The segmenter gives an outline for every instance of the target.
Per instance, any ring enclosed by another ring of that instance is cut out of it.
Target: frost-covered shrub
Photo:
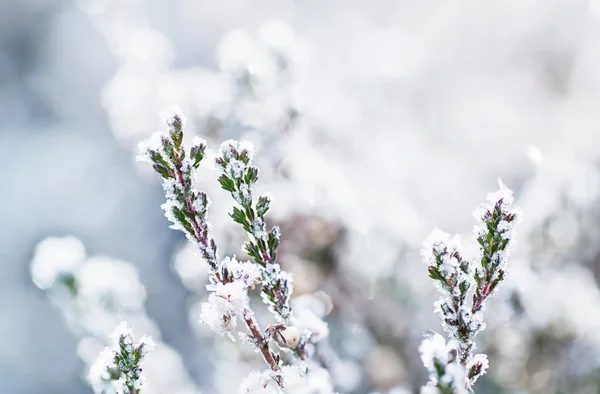
[[[487,196],[487,202],[473,212],[478,224],[474,228],[475,239],[479,246],[479,254],[475,263],[462,258],[460,241],[458,237],[436,230],[428,237],[422,250],[422,258],[428,265],[429,276],[433,279],[442,296],[435,304],[435,310],[441,317],[443,330],[449,335],[450,341],[446,342],[443,336],[437,333],[425,339],[419,349],[421,353],[423,362],[430,374],[430,381],[422,390],[422,394],[460,394],[470,392],[476,380],[487,372],[489,364],[486,354],[474,354],[475,345],[474,340],[478,333],[484,329],[483,312],[486,300],[498,291],[499,286],[505,278],[509,247],[514,242],[514,226],[523,214],[513,206],[512,192],[499,180],[500,190]],[[469,303],[468,296],[473,297]]]
[[[167,132],[156,134],[140,145],[140,159],[149,161],[162,178],[166,201],[162,207],[173,228],[182,231],[194,246],[209,271],[208,300],[201,305],[200,320],[220,335],[226,335],[233,340],[239,323],[246,327],[246,331],[236,333],[259,353],[269,368],[263,372],[252,372],[240,385],[240,393],[272,392],[271,384],[286,393],[333,393],[327,373],[310,360],[316,344],[325,338],[326,329],[314,333],[309,327],[300,331],[290,303],[293,281],[290,274],[282,270],[277,260],[277,250],[282,236],[278,226],[268,229],[265,217],[270,207],[271,199],[266,195],[256,197],[254,191],[259,169],[253,165],[254,153],[251,143],[229,140],[222,144],[213,161],[219,172],[218,181],[224,190],[230,193],[236,203],[230,212],[232,220],[241,225],[248,235],[244,250],[253,261],[241,262],[232,257],[220,258],[207,218],[210,201],[206,194],[196,189],[196,172],[207,155],[206,143],[196,137],[189,148],[184,142],[183,128],[185,119],[182,114],[176,112],[166,117]],[[248,292],[255,290],[259,285],[261,297],[278,322],[262,330],[249,303]],[[287,363],[274,347],[273,342],[287,357]]]
[[[72,236],[46,238],[36,246],[31,265],[32,279],[37,286],[46,291],[53,304],[62,312],[71,330],[78,339],[78,354],[86,365],[85,378],[96,394],[132,394],[142,391],[146,394],[199,394],[198,389],[187,373],[180,355],[172,348],[160,340],[160,332],[153,321],[148,317],[144,307],[147,292],[140,282],[136,269],[128,263],[103,256],[88,256],[82,241]],[[127,323],[118,324],[123,320],[129,321],[136,331],[150,333],[154,339],[144,335],[134,344],[132,329]]]

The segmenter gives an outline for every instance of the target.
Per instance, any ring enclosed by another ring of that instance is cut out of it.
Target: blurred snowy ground
[[[430,303],[437,297],[418,254],[423,239],[435,226],[470,237],[473,210],[500,177],[512,188],[526,216],[510,266],[509,279],[486,315],[488,328],[478,340],[491,359],[490,373],[479,385],[478,393],[600,393],[600,231],[597,223],[600,216],[600,4],[597,0],[419,1],[276,1],[6,0],[0,3],[0,194],[0,393],[80,393],[88,390],[80,378],[85,369],[77,354],[77,340],[54,307],[32,281],[29,268],[35,245],[47,236],[75,235],[83,241],[89,255],[103,255],[132,263],[147,294],[147,313],[161,329],[163,341],[181,353],[190,376],[207,392],[234,393],[234,387],[220,387],[219,371],[244,362],[226,358],[232,351],[196,324],[197,300],[203,296],[202,277],[181,236],[170,230],[158,207],[163,199],[157,179],[133,160],[137,142],[160,127],[159,110],[178,103],[190,118],[191,130],[206,137],[213,149],[225,138],[247,138],[257,145],[262,187],[274,195],[273,219],[283,227],[282,264],[296,274],[299,295],[324,290],[333,298],[334,308],[328,319],[340,391],[358,393],[402,387],[411,390],[426,380],[416,349],[423,331],[440,327]],[[228,203],[209,171],[200,182],[214,199],[213,222],[223,251],[237,254],[242,237],[225,215]]]

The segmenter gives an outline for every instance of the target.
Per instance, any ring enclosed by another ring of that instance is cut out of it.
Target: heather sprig
[[[250,333],[241,335],[260,352],[272,372],[273,380],[283,388],[279,362],[280,356],[271,350],[268,339],[261,330],[250,306],[247,292],[260,281],[260,274],[252,263],[242,263],[233,258],[218,259],[217,244],[212,237],[207,217],[210,202],[205,193],[196,191],[195,186],[196,171],[205,155],[206,145],[204,141],[196,138],[188,150],[183,142],[184,116],[175,111],[175,114],[166,118],[168,129],[166,133],[155,134],[147,141],[140,144],[140,159],[150,161],[154,169],[163,179],[163,186],[167,202],[162,207],[166,216],[173,224],[171,228],[181,230],[192,243],[196,244],[202,258],[206,261],[211,274],[210,285],[206,288],[211,291],[207,302],[202,303],[200,319],[220,335],[226,335],[233,339],[232,331],[237,327],[238,320],[243,320]]]
[[[206,217],[210,203],[206,193],[195,191],[195,172],[205,156],[206,145],[205,141],[199,138],[194,139],[191,146],[188,150],[183,143],[183,126],[186,118],[180,113],[176,112],[171,116],[166,118],[168,133],[157,132],[147,140],[140,144],[140,153],[138,160],[151,162],[155,171],[163,178],[163,187],[167,201],[162,206],[166,216],[172,223],[171,228],[181,230],[189,240],[197,245],[202,258],[207,262],[211,273],[215,273],[219,266],[217,246],[211,235],[210,229]]]
[[[230,140],[222,143],[215,161],[221,173],[219,179],[222,188],[230,193],[238,206],[234,206],[230,214],[233,220],[241,225],[248,234],[249,239],[244,246],[245,250],[261,268],[262,276],[262,284],[261,293],[263,300],[280,321],[290,324],[292,319],[292,311],[290,305],[290,299],[293,289],[291,275],[281,269],[277,261],[277,249],[280,243],[281,234],[279,227],[275,226],[268,231],[265,216],[270,207],[271,199],[267,194],[254,199],[254,189],[258,179],[259,169],[253,165],[253,148],[249,143]]]
[[[495,193],[491,193],[487,198],[488,201],[475,211],[474,215],[478,222],[474,229],[477,241],[480,247],[481,258],[480,263],[475,269],[474,278],[477,284],[473,300],[472,312],[475,313],[481,310],[486,299],[497,291],[499,285],[505,277],[508,257],[508,248],[514,238],[514,227],[521,214],[519,210],[513,208],[513,199],[512,192],[500,181],[500,190]]]
[[[106,347],[97,359],[90,369],[88,378],[95,392],[99,393],[114,392],[118,394],[139,394],[145,378],[142,373],[141,363],[146,355],[153,350],[155,343],[150,337],[143,336],[137,344],[134,343],[134,338],[131,329],[127,323],[123,322],[114,330],[113,339],[114,344],[112,348]]]
[[[480,253],[476,262],[466,261],[461,255],[461,246],[458,237],[436,230],[429,236],[422,250],[422,258],[428,265],[429,276],[434,280],[442,296],[434,305],[442,320],[442,327],[449,335],[456,352],[456,359],[464,373],[464,383],[461,389],[470,390],[478,378],[486,373],[488,366],[487,356],[483,354],[474,354],[475,345],[474,340],[478,333],[484,329],[483,312],[486,300],[497,291],[500,284],[505,279],[508,250],[514,239],[514,226],[523,214],[513,206],[512,192],[499,180],[500,190],[487,196],[487,202],[474,212],[477,222],[474,230]],[[423,388],[428,393],[459,393],[438,387],[431,383]],[[440,339],[428,341],[428,345],[441,344]],[[474,293],[469,303],[469,292]]]
[[[197,246],[201,256],[207,263],[210,274],[208,289],[210,293],[207,301],[201,304],[200,321],[206,324],[219,334],[235,339],[233,333],[239,321],[243,321],[249,332],[238,332],[241,338],[261,353],[269,368],[266,372],[251,374],[242,386],[242,392],[249,392],[248,387],[267,390],[268,381],[275,382],[282,392],[291,393],[293,388],[301,391],[304,384],[315,384],[323,394],[332,390],[328,380],[329,375],[310,361],[315,345],[326,336],[328,331],[323,321],[311,325],[318,328],[315,332],[303,321],[304,326],[302,333],[294,324],[295,320],[290,305],[290,298],[293,290],[291,274],[283,271],[277,261],[277,251],[281,235],[277,225],[267,231],[266,217],[271,201],[267,195],[254,198],[254,190],[259,171],[253,164],[253,149],[250,143],[230,140],[222,144],[215,160],[220,173],[218,180],[224,190],[230,192],[236,204],[230,214],[233,220],[241,225],[250,237],[243,248],[254,261],[237,261],[235,256],[219,259],[216,244],[211,235],[207,215],[210,202],[205,193],[196,191],[195,186],[196,171],[205,155],[206,143],[196,138],[189,150],[183,142],[184,117],[177,112],[172,116],[166,118],[168,129],[165,133],[158,133],[140,145],[141,159],[151,162],[156,172],[162,177],[166,200],[162,207],[173,228],[184,232],[188,239]],[[262,298],[279,322],[268,326],[262,332],[249,303],[248,292],[254,289],[259,284]],[[271,339],[281,349],[294,355],[297,365],[285,365],[279,354],[271,349]]]

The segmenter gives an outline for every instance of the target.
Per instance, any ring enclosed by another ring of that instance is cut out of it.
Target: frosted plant
[[[155,342],[149,337],[143,336],[136,345],[134,339],[131,329],[127,323],[123,322],[115,329],[113,336],[113,347],[106,347],[101,353],[96,361],[90,369],[88,379],[95,393],[104,394],[136,394],[140,393],[145,377],[142,373],[141,363],[146,355],[155,348]]]
[[[474,339],[485,327],[483,320],[483,311],[486,300],[497,291],[500,284],[505,278],[509,246],[514,238],[514,226],[522,214],[513,205],[512,192],[499,180],[500,190],[487,196],[487,203],[475,210],[474,215],[477,221],[474,231],[479,248],[478,263],[466,261],[461,255],[461,246],[458,237],[436,230],[427,239],[422,250],[422,258],[428,265],[428,270],[442,296],[434,305],[442,320],[442,328],[450,337],[448,344],[439,333],[424,340],[420,348],[424,364],[430,372],[430,382],[423,389],[422,393],[462,393],[470,390],[478,378],[486,373],[488,366],[487,356],[483,354],[473,354],[475,347]],[[473,293],[471,303],[467,302],[468,294]]]
[[[294,318],[290,304],[292,289],[292,277],[277,264],[277,251],[281,235],[278,226],[268,230],[265,218],[272,200],[266,195],[254,200],[254,187],[258,179],[258,168],[253,166],[253,148],[249,143],[230,140],[221,145],[215,163],[220,171],[219,182],[223,189],[230,192],[236,204],[230,214],[233,220],[241,225],[251,238],[243,247],[254,262],[241,262],[232,257],[219,258],[216,242],[212,237],[207,217],[210,201],[204,192],[198,192],[195,187],[196,172],[206,155],[206,142],[196,137],[188,149],[183,143],[183,127],[185,119],[181,113],[177,112],[166,118],[168,129],[166,133],[158,133],[140,144],[140,159],[151,162],[156,172],[162,177],[166,201],[162,207],[166,216],[172,223],[171,228],[181,230],[196,247],[200,256],[205,261],[209,271],[208,300],[201,305],[200,320],[220,335],[226,335],[235,341],[233,333],[239,321],[244,323],[248,332],[238,334],[246,342],[250,343],[262,356],[269,368],[266,372],[253,372],[240,387],[241,392],[256,392],[260,389],[266,390],[270,382],[274,382],[281,391],[288,393],[301,393],[308,383],[309,370],[317,368],[308,362],[316,343],[324,337],[325,329],[313,337],[313,333],[308,327],[301,331],[294,325]],[[249,304],[248,292],[260,284],[263,301],[279,322],[262,331]],[[272,349],[271,340],[281,349],[291,354],[300,364],[284,367],[280,354]],[[327,393],[327,385],[320,384],[319,392]],[[301,379],[304,383],[296,384]]]
[[[429,372],[429,381],[428,385],[423,387],[421,394],[467,394],[464,382],[465,380],[465,370],[459,363],[457,351],[457,344],[452,340],[447,343],[445,339],[442,335],[435,333],[430,337],[425,339],[422,343],[419,349],[423,363]]]
[[[140,380],[136,376],[141,358],[155,345],[148,337],[142,337],[137,345],[133,348],[133,339],[127,325],[121,325],[114,331],[119,320],[126,320],[145,332],[151,332],[157,341],[155,353],[145,361],[144,369],[148,377],[143,392],[147,394],[173,393],[178,394],[195,394],[199,392],[190,378],[178,353],[160,340],[160,334],[153,321],[148,318],[144,306],[146,292],[140,282],[135,268],[128,263],[101,256],[88,257],[83,243],[72,235],[63,238],[51,237],[43,240],[36,246],[31,265],[32,279],[41,289],[45,290],[52,301],[62,312],[70,328],[79,340],[78,349],[79,356],[90,367],[86,379],[97,393],[118,393],[131,394],[127,384],[139,391]],[[101,351],[107,343],[106,339],[112,332],[114,343],[132,344],[124,349],[134,358],[130,359],[118,347]],[[121,359],[121,370],[117,368]],[[118,356],[115,349],[120,351]]]

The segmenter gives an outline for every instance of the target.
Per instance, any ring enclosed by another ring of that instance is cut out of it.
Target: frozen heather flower
[[[31,272],[34,283],[41,289],[46,289],[52,286],[56,280],[62,278],[73,277],[86,258],[86,253],[83,245],[80,240],[72,236],[68,236],[63,238],[47,238],[40,242],[36,247],[31,266]]]
[[[234,140],[227,140],[221,144],[217,154],[218,157],[221,157],[227,160],[229,160],[233,158],[237,150],[238,144],[238,142]]]
[[[214,288],[214,292],[210,294],[208,301],[201,304],[201,313],[200,320],[208,325],[216,332],[221,335],[227,334],[233,340],[231,332],[237,325],[237,319],[248,306],[248,297],[243,283],[239,282],[234,282],[225,284],[218,282]]]
[[[274,392],[267,387],[269,383],[270,378],[268,373],[256,371],[252,371],[242,382],[239,389],[239,394],[271,394]]]
[[[261,271],[259,266],[248,261],[244,262],[236,261],[235,256],[231,258],[226,256],[221,262],[220,267],[221,272],[226,273],[231,280],[241,282],[247,288],[252,289],[261,279]]]
[[[96,393],[101,394],[111,393],[120,394],[130,394],[139,392],[144,380],[142,373],[141,363],[144,358],[155,346],[151,338],[143,336],[139,343],[135,344],[131,329],[127,323],[121,322],[115,330],[112,336],[114,344],[112,348],[106,348],[101,352],[96,361],[90,369],[88,380]]]
[[[232,140],[227,140],[221,144],[218,152],[218,156],[228,161],[232,159],[240,159],[243,155],[243,157],[247,158],[247,165],[251,165],[253,161],[254,153],[254,145],[249,142],[244,140],[240,141]]]
[[[243,174],[246,167],[245,163],[239,160],[235,159],[231,159],[229,163],[228,163],[225,171],[232,177],[237,179],[241,178]]]
[[[161,112],[161,116],[163,120],[167,125],[170,132],[173,132],[176,128],[180,129],[187,124],[187,119],[180,107],[174,106],[165,109]]]
[[[215,297],[212,293],[208,301],[201,304],[201,310],[200,321],[206,324],[214,331],[220,335],[228,334],[231,338],[231,331],[237,326],[237,317],[231,308],[229,303],[225,300],[219,297]]]
[[[252,235],[257,239],[263,239],[267,236],[266,225],[263,220],[257,218],[252,221],[251,227]]]
[[[507,240],[513,236],[515,226],[522,216],[522,212],[513,206],[514,201],[513,192],[505,186],[503,182],[499,179],[498,181],[499,187],[498,191],[490,193],[486,196],[486,203],[476,208],[473,214],[478,223],[474,228],[474,232],[477,238],[481,238],[490,231],[488,224],[494,219],[497,223],[494,230],[504,239]]]
[[[442,272],[449,274],[453,273],[456,267],[458,267],[458,262],[454,254],[460,250],[460,236],[451,236],[451,235],[436,228],[426,239],[421,250],[421,254],[423,261],[430,265],[439,265]],[[441,265],[438,259],[441,259]]]
[[[470,361],[467,366],[468,375],[468,379],[471,381],[471,385],[475,383],[478,379],[480,377],[484,375],[489,367],[489,361],[486,354],[476,354]]]
[[[248,298],[245,285],[241,282],[233,282],[225,284],[221,283],[217,283],[214,294],[219,297],[226,299],[232,306],[236,311],[241,312],[248,307]]]

